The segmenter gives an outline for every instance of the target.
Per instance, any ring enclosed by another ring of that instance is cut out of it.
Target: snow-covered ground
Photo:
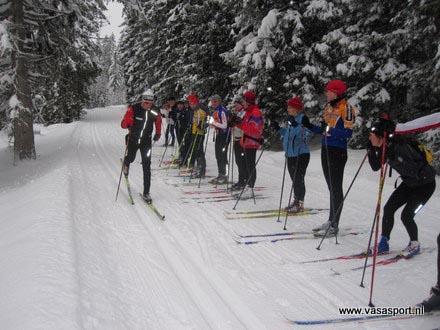
[[[281,232],[283,227],[275,219],[227,220],[223,211],[231,211],[233,201],[198,203],[183,191],[197,191],[195,186],[184,185],[176,170],[159,170],[158,163],[164,147],[155,147],[153,151],[152,196],[156,205],[166,216],[166,222],[160,221],[140,200],[138,194],[142,188],[141,166],[138,158],[131,168],[130,178],[136,202],[133,206],[128,203],[124,184],[117,202],[115,196],[120,170],[124,131],[118,127],[125,108],[119,107],[89,110],[86,120],[66,125],[56,125],[43,129],[36,137],[38,159],[13,166],[11,154],[2,135],[0,154],[0,322],[1,329],[195,329],[233,329],[292,328],[285,319],[318,319],[338,316],[338,307],[367,306],[371,268],[367,271],[366,288],[359,287],[361,272],[349,270],[362,264],[362,260],[301,264],[302,261],[361,252],[366,247],[377,196],[378,176],[365,165],[348,198],[341,219],[341,227],[359,231],[362,235],[341,237],[339,246],[331,238],[325,241],[320,252],[315,249],[319,240],[307,239],[239,246],[234,240],[237,234]],[[410,306],[423,300],[436,279],[436,252],[430,251],[409,260],[377,268],[374,298],[375,306]],[[252,200],[240,202],[238,210],[266,209],[278,206],[284,158],[282,152],[265,152],[258,168],[257,186],[268,187],[257,193],[266,196],[254,205]],[[314,150],[306,177],[307,190],[306,207],[328,207],[328,193],[321,169],[320,150]],[[440,228],[440,189],[417,216],[422,247],[436,247],[436,238]],[[440,325],[440,317],[430,317],[414,319],[341,325],[345,328],[431,329]],[[288,230],[308,230],[327,219],[325,213],[288,219]],[[391,249],[402,249],[408,244],[408,236],[397,214],[391,241]],[[350,151],[345,174],[345,187],[349,184],[364,155],[364,151]],[[217,174],[211,143],[208,147],[208,174]],[[392,179],[387,178],[384,194],[384,201],[394,189],[395,174]],[[214,188],[205,183],[199,190]]]

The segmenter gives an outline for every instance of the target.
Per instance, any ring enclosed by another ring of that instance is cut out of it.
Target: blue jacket
[[[297,157],[298,155],[310,153],[308,145],[312,132],[310,131],[301,124],[304,113],[298,113],[295,117],[289,116],[288,120],[290,121],[295,120],[298,125],[295,127],[290,125],[286,128],[282,128],[277,132],[280,134],[283,141],[283,148],[285,152],[287,157]]]

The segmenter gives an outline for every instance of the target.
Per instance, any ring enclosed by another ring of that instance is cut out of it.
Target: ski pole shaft
[[[279,210],[278,215],[277,222],[280,222],[281,209],[282,205],[282,200],[284,188],[285,178],[287,166],[287,158],[288,150],[286,150],[285,153],[285,160],[284,165],[282,182],[280,198],[279,206]],[[288,138],[288,147],[290,143],[290,135],[291,131],[289,128],[291,127],[288,127],[288,133],[289,131]],[[289,204],[287,205],[290,205],[290,202],[292,194],[293,186],[293,181],[292,183],[292,188],[289,196]],[[286,228],[287,217],[286,215],[286,219],[285,223],[284,228]],[[292,142],[292,146],[293,148],[294,141]],[[296,168],[295,171],[296,173]]]
[[[387,134],[385,130],[384,135],[384,140],[382,145],[381,170],[380,187],[379,187],[377,207],[377,215],[375,219],[375,227],[376,225],[375,236],[374,248],[373,257],[373,265],[371,279],[370,290],[369,305],[370,307],[374,306],[372,302],[374,286],[375,272],[376,268],[377,250],[378,235],[379,231],[380,214],[382,195],[382,193],[386,176],[387,169],[388,163],[386,163],[387,157],[386,159],[387,145]],[[368,252],[367,255],[368,257]]]
[[[163,161],[165,155],[168,147],[168,143],[166,143],[164,152],[163,152],[159,165],[160,168]]]
[[[281,188],[280,199],[279,205],[279,209],[277,221],[278,222],[282,221],[280,219],[281,214],[282,200],[284,188],[285,179],[287,164],[287,157],[285,157],[284,167],[283,171],[283,175]]]
[[[121,169],[119,178],[119,182],[118,183],[116,195],[115,202],[117,201],[120,188],[121,181],[123,172],[123,168],[126,155],[127,155],[128,149],[128,140],[126,143],[125,153],[124,151],[124,157],[121,165]]]

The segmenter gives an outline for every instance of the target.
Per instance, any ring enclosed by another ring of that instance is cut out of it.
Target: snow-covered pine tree
[[[97,34],[103,15],[101,11],[105,8],[101,0],[96,0],[85,2],[77,0],[68,2],[62,1],[29,1],[3,1],[0,5],[0,12],[4,19],[1,24],[2,44],[2,72],[1,101],[2,117],[13,124],[14,144],[15,154],[21,159],[35,156],[32,123],[34,119],[47,123],[64,121],[68,122],[79,117],[88,96],[86,87],[98,70],[91,55],[96,51],[94,38]],[[5,98],[9,96],[9,101],[5,106]],[[11,78],[15,78],[15,84],[11,84]]]
[[[108,73],[109,79],[107,89],[110,93],[109,97],[109,101],[111,105],[122,104],[125,102],[125,86],[123,76],[122,67],[120,63],[120,54],[119,47],[116,47],[112,55],[110,67],[108,69]]]
[[[99,39],[98,43],[99,51],[97,56],[97,63],[100,69],[100,73],[93,84],[89,88],[90,98],[89,107],[102,107],[110,104],[110,99],[113,92],[109,89],[110,73],[110,69],[114,60],[114,55],[115,57],[117,47],[114,35],[109,36],[111,37],[106,37]]]

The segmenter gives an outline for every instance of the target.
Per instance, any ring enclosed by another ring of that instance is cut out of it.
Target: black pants
[[[170,124],[168,124],[166,129],[165,136],[165,144],[168,144],[169,139],[169,135],[171,135],[171,145],[174,145],[175,141],[175,130],[174,125]]]
[[[181,143],[179,148],[180,150],[180,160],[183,165],[183,162],[187,162],[189,155],[190,150],[191,152],[192,135],[190,131],[186,129],[182,136],[182,143]]]
[[[143,183],[144,189],[143,193],[146,194],[150,192],[151,176],[151,140],[147,141],[147,143],[139,145],[135,141],[129,140],[128,145],[127,155],[124,159],[124,164],[129,165],[135,160],[137,151],[139,148],[141,155],[143,171]]]
[[[238,183],[243,186],[246,182],[246,173],[247,169],[246,166],[244,150],[241,146],[240,144],[240,140],[236,140],[235,142],[234,140],[234,151],[235,161],[238,168]]]
[[[229,141],[228,137],[229,137],[227,133],[220,133],[216,135],[215,146],[215,156],[217,161],[218,171],[218,176],[222,176],[226,175],[226,169],[228,161],[227,157],[228,153]]]
[[[324,174],[330,195],[330,205],[329,220],[334,227],[338,227],[340,216],[343,206],[343,180],[345,165],[347,161],[347,152],[345,149],[323,145],[321,151],[321,161]]]
[[[243,149],[244,153],[245,163],[246,169],[244,173],[245,174],[244,181],[245,183],[248,182],[248,185],[253,188],[255,184],[257,172],[256,174],[256,168],[255,164],[256,160],[256,154],[257,150],[255,149]]]
[[[410,187],[403,182],[395,189],[385,205],[382,223],[382,235],[386,236],[389,240],[394,223],[394,214],[400,207],[405,206],[401,214],[401,219],[409,235],[411,241],[418,241],[418,229],[414,219],[416,213],[429,199],[432,195],[435,189],[435,181],[432,182],[418,187]]]
[[[190,166],[194,166],[194,165],[197,160],[197,166],[202,174],[204,175],[205,174],[206,166],[206,161],[204,153],[204,140],[205,136],[203,135],[192,135],[192,138],[191,149],[189,152],[189,164]]]
[[[287,157],[287,167],[292,181],[294,192],[294,199],[300,201],[304,201],[305,193],[306,192],[305,188],[305,184],[304,177],[305,179],[306,170],[310,160],[310,154],[309,153],[305,154],[302,154],[296,157]]]

